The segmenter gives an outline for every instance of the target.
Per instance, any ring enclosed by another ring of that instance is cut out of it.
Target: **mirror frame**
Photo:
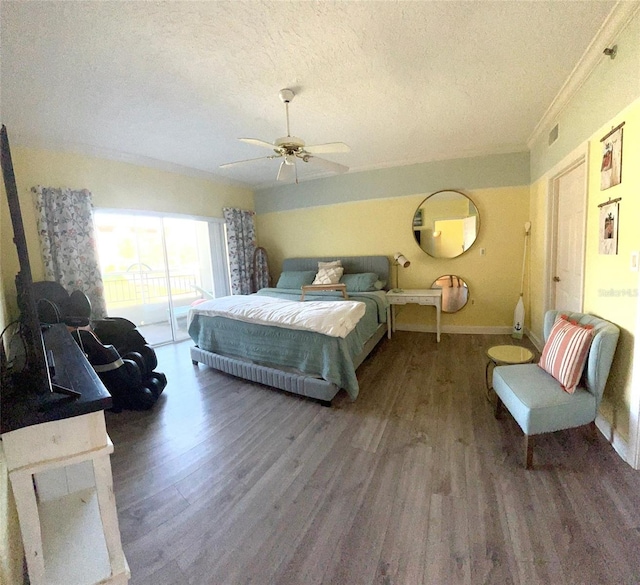
[[[432,193],[420,202],[416,210],[413,215],[411,228],[414,240],[420,249],[431,257],[438,259],[451,259],[459,257],[470,250],[477,240],[480,233],[481,222],[480,213],[478,207],[470,197],[464,193],[455,189],[443,189]],[[424,213],[420,214],[422,206],[432,197],[444,192],[456,193],[465,198],[473,205],[476,211],[476,233],[473,242],[469,245],[467,249],[454,256],[441,256],[435,255],[425,249],[416,236],[416,227],[422,227],[425,220]],[[420,224],[415,224],[419,215],[422,215]]]
[[[469,286],[466,280],[458,275],[449,273],[450,274],[444,274],[435,279],[431,285],[431,288],[439,288],[443,291],[441,299],[441,313],[454,313],[458,312],[468,305],[470,295],[470,291]],[[447,310],[446,307],[445,298],[444,294],[445,288],[441,286],[437,286],[437,282],[441,279],[446,277],[459,279],[464,285],[467,290],[466,300],[464,304],[455,310]]]

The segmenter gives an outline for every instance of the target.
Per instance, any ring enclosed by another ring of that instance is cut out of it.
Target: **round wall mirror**
[[[432,283],[431,288],[442,288],[442,312],[451,313],[459,311],[467,304],[469,296],[468,284],[459,276],[449,274],[441,276]]]
[[[443,190],[431,194],[420,204],[413,217],[412,230],[415,238],[421,249],[431,256],[437,258],[453,258],[461,255],[474,243],[479,232],[480,221],[478,209],[470,198],[460,192],[451,190]]]

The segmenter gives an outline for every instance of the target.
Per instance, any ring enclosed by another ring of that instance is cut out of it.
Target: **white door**
[[[475,240],[477,235],[476,220],[476,216],[471,216],[463,219],[463,251],[466,251],[473,244]]]
[[[556,211],[557,215],[556,226],[555,270],[553,274],[554,294],[555,300],[554,309],[581,312],[583,307],[583,282],[586,206],[586,166],[584,159],[579,165],[558,177],[555,181]]]

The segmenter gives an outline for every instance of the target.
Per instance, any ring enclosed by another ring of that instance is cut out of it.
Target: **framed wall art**
[[[623,129],[624,121],[621,124],[614,128],[606,135],[601,139],[602,147],[601,178],[601,190],[605,190],[621,183],[622,162]]]
[[[607,255],[617,255],[618,251],[619,204],[620,198],[618,198],[599,205],[600,210],[599,233],[599,253]]]

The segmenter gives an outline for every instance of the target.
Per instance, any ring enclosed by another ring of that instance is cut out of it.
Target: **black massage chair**
[[[71,329],[71,333],[113,398],[113,411],[119,412],[123,409],[140,410],[150,409],[155,403],[167,384],[166,376],[162,373],[154,371],[157,365],[157,358],[154,350],[150,347],[131,321],[123,318],[109,318],[91,321],[91,303],[83,292],[76,290],[69,295],[61,284],[54,282],[43,281],[34,283],[33,288],[38,310],[40,322],[44,324],[64,323]]]

